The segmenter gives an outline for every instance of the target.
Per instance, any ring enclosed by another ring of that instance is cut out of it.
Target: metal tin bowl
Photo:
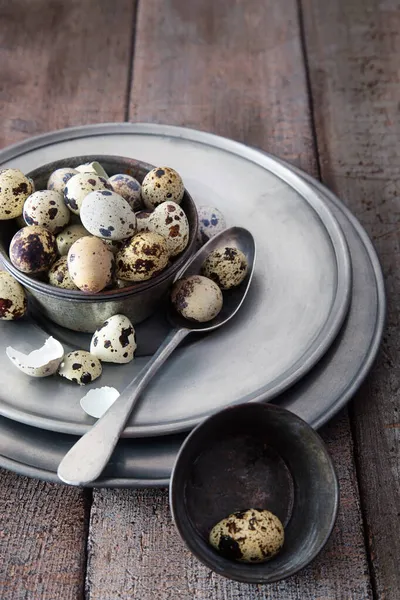
[[[166,294],[177,273],[195,251],[198,222],[196,206],[186,189],[181,205],[188,219],[190,232],[188,246],[162,273],[152,279],[117,290],[106,290],[99,293],[89,295],[79,290],[74,291],[57,288],[23,273],[16,269],[9,260],[8,251],[10,242],[15,232],[20,228],[16,220],[0,221],[0,258],[6,270],[14,276],[25,288],[33,298],[34,304],[45,316],[61,326],[77,331],[93,332],[108,318],[116,314],[124,314],[135,324],[144,320],[155,311]],[[59,160],[40,167],[26,174],[34,180],[36,189],[46,189],[47,181],[50,175],[54,170],[65,167],[74,167],[87,162],[99,161],[110,176],[119,173],[124,173],[133,176],[141,183],[153,166],[133,159],[116,156],[87,155]]]
[[[318,554],[330,536],[337,515],[339,488],[333,465],[323,441],[307,423],[286,409],[270,404],[256,403],[236,405],[217,412],[195,428],[182,445],[173,468],[170,486],[170,506],[175,523],[182,538],[194,555],[210,569],[228,578],[249,583],[270,583],[288,577],[304,567]],[[285,539],[282,549],[275,557],[264,563],[252,564],[234,561],[224,557],[208,543],[208,536],[213,526],[231,513],[251,508],[267,509],[279,517],[285,528]]]

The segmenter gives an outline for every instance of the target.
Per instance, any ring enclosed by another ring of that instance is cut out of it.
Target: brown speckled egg
[[[245,255],[238,249],[234,247],[222,247],[216,249],[210,253],[202,266],[201,271],[202,275],[206,276],[216,282],[222,290],[227,290],[237,286],[244,280],[248,269],[248,263]]]
[[[58,371],[59,375],[71,381],[80,385],[85,385],[90,383],[97,379],[102,373],[102,367],[100,362],[97,358],[86,351],[78,350],[69,353],[65,355],[61,363]]]
[[[179,205],[174,202],[166,201],[158,206],[149,217],[147,223],[149,230],[160,234],[166,239],[168,250],[171,256],[175,256],[182,252],[187,246],[189,239],[189,224],[186,215]]]
[[[58,252],[61,256],[66,256],[70,248],[74,242],[83,237],[90,235],[88,231],[80,224],[74,224],[67,227],[56,236],[56,240]]]
[[[148,222],[149,218],[153,211],[151,210],[143,210],[135,213],[136,219],[136,229],[137,233],[144,231],[149,231],[148,224]]]
[[[170,200],[179,204],[183,198],[184,192],[184,184],[179,174],[174,169],[167,167],[157,167],[150,171],[143,180],[142,187],[142,196],[145,206],[151,210],[163,202]]]
[[[124,174],[116,174],[109,178],[107,182],[111,184],[113,190],[127,201],[133,210],[137,211],[141,209],[143,205],[141,194],[141,185],[134,177]]]
[[[71,178],[79,172],[76,169],[67,167],[58,169],[51,173],[47,183],[47,189],[59,192],[59,193],[64,194],[64,190],[67,183]]]
[[[75,242],[71,247],[68,253],[68,269],[72,279],[76,286],[81,290],[87,293],[96,293],[102,290],[113,280],[114,270],[114,257],[112,253],[100,239],[95,237],[82,237]]]
[[[215,525],[211,531],[209,537],[210,544],[224,556],[229,559],[249,563],[259,563],[269,560],[279,552],[284,542],[284,528],[279,518],[267,510],[251,509],[235,512]]]
[[[69,209],[75,214],[79,214],[84,198],[91,192],[98,190],[112,189],[105,178],[92,173],[79,173],[70,178],[64,190],[64,200]]]
[[[9,274],[3,271],[0,271],[0,320],[17,320],[26,314],[27,308],[27,298],[23,287]]]
[[[133,281],[138,282],[147,280],[159,274],[165,268],[168,263],[169,255],[165,239],[157,233],[149,232],[143,232],[133,236],[129,242],[116,254],[117,277],[126,281]]]
[[[63,256],[53,264],[48,273],[49,284],[53,286],[58,287],[64,289],[75,290],[79,289],[74,283],[69,273],[67,257]]]
[[[9,168],[0,171],[0,220],[7,220],[15,218],[22,214],[25,199],[33,192],[32,181],[28,178],[18,169],[13,169]]]
[[[25,227],[17,232],[12,239],[9,251],[10,260],[15,267],[24,273],[35,274],[47,271],[57,258],[57,249],[55,237],[51,232],[44,228],[39,226],[34,225]]]
[[[43,227],[55,234],[59,233],[68,224],[71,214],[65,204],[64,199],[62,194],[53,190],[41,190],[35,192],[28,197],[24,204],[23,213],[25,222],[29,225],[38,225]]]
[[[171,301],[177,311],[184,317],[189,320],[200,322],[206,322],[215,318],[221,310],[223,305],[223,298],[221,290],[215,282],[203,276],[195,275],[178,280],[174,285],[171,294]]]

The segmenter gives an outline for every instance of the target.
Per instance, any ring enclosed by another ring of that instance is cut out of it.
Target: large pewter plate
[[[337,412],[352,396],[361,384],[373,363],[382,337],[385,313],[385,299],[382,275],[377,257],[371,243],[362,227],[343,205],[333,195],[307,175],[303,175],[311,185],[313,184],[330,207],[341,224],[349,245],[354,271],[352,290],[352,302],[347,319],[337,339],[317,366],[300,382],[273,401],[291,410],[317,428]],[[174,461],[185,436],[181,434],[156,438],[126,439],[120,441],[102,477],[95,483],[95,487],[158,487],[167,486]],[[60,460],[78,438],[71,436],[40,430],[0,417],[0,465],[21,474],[59,483],[56,472]]]
[[[215,410],[237,402],[271,399],[305,375],[325,353],[337,335],[348,309],[351,282],[350,263],[346,241],[336,220],[316,192],[291,170],[271,157],[237,143],[204,133],[164,126],[121,124],[79,128],[42,136],[5,150],[0,156],[0,164],[18,167],[27,172],[47,162],[72,155],[93,154],[117,154],[134,157],[160,165],[167,164],[180,171],[197,204],[214,204],[223,211],[230,225],[237,224],[249,228],[257,242],[257,261],[255,275],[250,293],[237,317],[229,325],[206,337],[198,337],[176,352],[151,383],[125,432],[125,436],[144,436],[163,435],[189,429]],[[85,415],[78,404],[83,390],[57,377],[41,380],[29,379],[11,366],[1,351],[2,387],[0,394],[0,414],[30,425],[76,435],[86,432],[94,420]],[[89,347],[89,337],[75,334],[39,320],[29,323],[1,323],[1,348],[12,345],[24,350],[39,346],[49,331],[63,342],[67,350]],[[106,365],[100,383],[122,390],[147,361],[165,334],[166,324],[156,318],[138,328],[139,358],[127,366]]]

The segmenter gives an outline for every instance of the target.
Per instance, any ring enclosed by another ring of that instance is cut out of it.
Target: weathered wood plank
[[[362,501],[367,528],[375,590],[378,598],[398,599],[400,585],[400,400],[400,340],[399,336],[400,308],[398,300],[400,292],[400,207],[399,86],[398,56],[400,51],[400,18],[399,5],[397,1],[359,0],[327,3],[322,0],[304,0],[303,6],[317,136],[323,179],[344,198],[374,239],[384,270],[388,299],[388,320],[382,351],[367,383],[354,401],[352,415]]]
[[[150,120],[191,126],[214,131],[275,152],[315,174],[316,166],[308,106],[306,83],[295,1],[284,2],[228,1],[196,0],[188,4],[181,0],[148,0],[139,5],[130,119],[143,121]],[[225,598],[230,600],[343,598],[356,600],[372,598],[361,523],[348,417],[345,412],[322,432],[337,467],[341,488],[341,509],[334,533],[320,557],[308,568],[288,581],[269,586],[249,586],[228,581],[214,574],[197,562],[180,541],[170,518],[166,491],[129,491],[95,490],[92,508],[87,573],[87,597],[91,600],[118,598],[149,600],[157,596],[160,600],[172,598],[211,600]]]
[[[0,147],[32,135],[62,127],[100,121],[124,120],[126,106],[134,3],[132,0],[118,0],[112,3],[93,0],[64,2],[60,0],[17,0],[11,3],[6,0],[0,0]],[[86,555],[85,551],[89,508],[87,492],[37,482],[2,471],[0,480],[1,548],[2,563],[0,585],[1,600],[52,600],[59,598],[74,600],[82,597]]]

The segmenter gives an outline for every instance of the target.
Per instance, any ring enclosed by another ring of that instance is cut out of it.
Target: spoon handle
[[[92,427],[89,431],[78,440],[61,461],[58,468],[58,477],[66,483],[73,485],[85,485],[97,479],[100,475],[108,462],[129,417],[142,391],[172,352],[188,334],[190,330],[183,328],[179,328],[171,331],[151,359],[108,410]]]

